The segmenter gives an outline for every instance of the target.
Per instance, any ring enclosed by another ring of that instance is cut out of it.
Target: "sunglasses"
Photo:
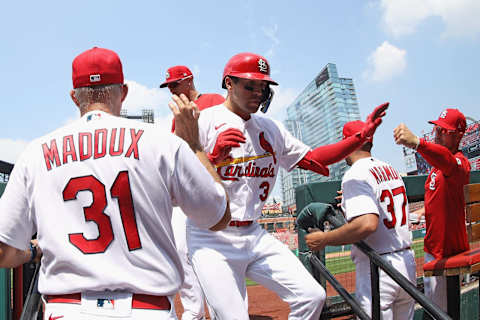
[[[444,128],[437,125],[433,128],[433,132],[437,133],[438,134],[451,135],[455,133],[457,131],[453,130],[449,130]]]
[[[174,88],[178,86],[181,82],[187,79],[192,77],[193,76],[188,76],[182,79],[178,80],[177,81],[168,83],[167,87],[170,88]]]

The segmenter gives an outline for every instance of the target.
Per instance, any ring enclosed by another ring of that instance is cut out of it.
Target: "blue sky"
[[[445,106],[457,107],[468,116],[480,119],[478,80],[479,68],[480,1],[473,0],[283,1],[97,1],[75,2],[64,1],[30,2],[7,1],[2,6],[0,17],[0,90],[2,118],[0,133],[0,159],[13,162],[28,142],[78,117],[78,111],[68,96],[71,89],[71,62],[76,55],[94,46],[106,47],[117,52],[122,59],[125,76],[130,86],[129,96],[124,105],[132,114],[144,107],[154,108],[158,123],[168,123],[171,117],[167,105],[169,94],[166,89],[158,89],[168,67],[179,64],[187,65],[194,71],[196,86],[202,92],[225,93],[220,84],[223,68],[227,60],[236,53],[250,51],[264,55],[269,59],[273,79],[280,83],[269,115],[281,120],[285,117],[285,108],[328,62],[336,63],[340,76],[354,79],[362,119],[377,105],[385,101],[392,102],[387,117],[377,132],[373,152],[378,158],[390,162],[401,171],[405,170],[401,149],[393,143],[392,130],[403,121],[418,134],[431,128],[427,121],[436,118]]]

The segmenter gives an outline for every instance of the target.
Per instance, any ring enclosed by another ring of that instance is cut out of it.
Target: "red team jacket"
[[[463,186],[469,183],[470,165],[468,161],[460,151],[453,155],[447,148],[440,145],[428,142],[422,139],[417,150],[433,167],[425,183],[425,205],[426,235],[424,241],[424,251],[432,255],[436,259],[454,255],[469,249],[466,231],[465,220],[465,210]]]

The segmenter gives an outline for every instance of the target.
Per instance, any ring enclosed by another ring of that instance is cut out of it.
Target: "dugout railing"
[[[298,231],[299,257],[305,267],[309,270],[316,280],[325,287],[327,280],[343,299],[336,299],[340,303],[329,303],[333,300],[329,298],[322,314],[322,319],[351,314],[356,314],[359,318],[364,319],[366,315],[358,312],[358,305],[351,295],[329,271],[325,266],[325,250],[313,254],[308,248],[304,240],[308,227],[323,229],[325,220],[332,226],[339,227],[345,222],[342,215],[336,215],[333,207],[336,203],[334,199],[341,185],[340,180],[320,183],[315,183],[299,186],[296,190],[296,198]],[[422,292],[381,258],[378,254],[364,243],[355,244],[369,257],[371,263],[372,285],[372,319],[380,319],[378,275],[380,267],[383,270],[413,297],[433,319],[451,319],[424,296]],[[426,176],[406,176],[404,180],[409,202],[423,201]],[[474,183],[480,183],[480,171],[473,171],[469,182]],[[346,304],[350,308],[337,307]]]

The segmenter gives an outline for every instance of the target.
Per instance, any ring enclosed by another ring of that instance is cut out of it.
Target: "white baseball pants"
[[[415,302],[412,297],[397,284],[393,279],[380,269],[379,283],[380,289],[380,300],[381,318],[384,320],[402,320],[413,319]],[[366,313],[371,316],[372,299],[370,269],[370,263],[368,258],[362,254],[363,257],[355,257],[354,261],[356,265],[356,288],[355,295],[357,300]],[[415,258],[413,250],[403,250],[398,252],[382,255],[382,258],[386,259],[395,269],[416,285],[416,269]]]
[[[164,320],[173,320],[177,319],[174,304],[173,297],[169,297],[171,306],[171,310],[136,309],[131,308],[131,295],[129,299],[122,296],[113,296],[115,303],[115,307],[110,309],[106,307],[102,308],[97,307],[97,299],[83,298],[81,304],[69,303],[48,303],[42,298],[45,307],[43,320],[50,320],[55,319],[62,320],[143,320],[147,319]],[[112,291],[107,294],[112,297]]]
[[[447,280],[445,276],[434,276],[430,277],[424,277],[424,289],[425,295],[444,311],[447,312]],[[424,259],[426,263],[435,260],[433,256],[425,252]]]
[[[198,320],[205,319],[205,313],[204,296],[202,290],[188,258],[186,238],[186,217],[179,207],[174,207],[172,214],[172,226],[177,250],[181,260],[184,271],[184,282],[179,291],[180,298],[184,309],[181,320]]]
[[[190,257],[208,303],[209,309],[212,313],[212,319],[231,320],[235,319],[248,320],[248,303],[245,279],[247,277],[275,292],[290,305],[291,312],[288,319],[318,320],[326,298],[325,291],[307,271],[296,256],[286,246],[262,229],[258,223],[255,222],[249,226],[236,227],[231,225],[224,230],[216,232],[197,228],[191,225],[187,225],[187,241]]]

